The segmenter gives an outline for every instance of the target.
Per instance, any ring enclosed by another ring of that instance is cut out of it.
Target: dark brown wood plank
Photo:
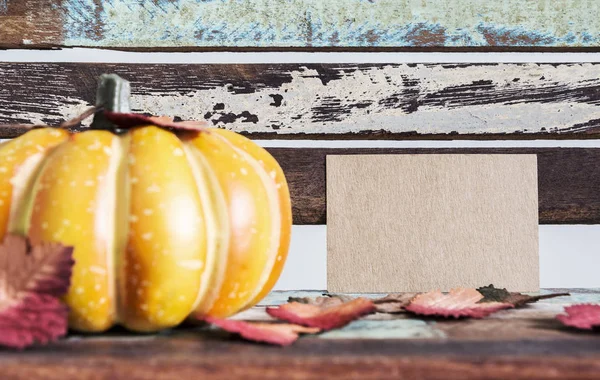
[[[474,154],[538,154],[539,210],[540,224],[600,224],[600,164],[600,149],[592,148],[516,148],[446,149],[342,148],[268,148],[281,165],[290,185],[294,219],[295,224],[326,224],[325,158],[327,155],[342,154],[441,154],[447,153]]]
[[[180,379],[184,378],[227,379],[242,377],[246,379],[295,379],[375,379],[382,378],[415,379],[421,378],[442,379],[454,378],[469,379],[595,379],[600,371],[600,346],[595,336],[564,340],[476,341],[433,342],[404,340],[326,340],[306,337],[290,347],[283,349],[239,342],[235,339],[226,340],[194,334],[175,337],[135,338],[90,338],[77,341],[67,341],[44,348],[29,350],[23,353],[3,352],[0,358],[3,378],[34,379],[112,379],[121,378],[144,379]]]
[[[96,80],[101,73],[115,72],[132,82],[132,105],[136,111],[206,121],[215,126],[231,129],[257,138],[448,139],[600,138],[600,63],[561,64],[245,64],[241,65],[22,63],[0,63],[0,124],[29,123],[59,123],[78,114],[94,103]],[[23,132],[22,128],[3,126],[0,130],[0,137],[13,137]]]
[[[150,2],[97,0],[55,0],[39,1],[1,0],[0,5],[11,7],[23,3],[29,3],[22,16],[26,17],[28,28],[20,31],[23,36],[15,39],[0,33],[0,44],[6,47],[57,46],[78,46],[160,50],[177,49],[184,51],[246,48],[244,49],[307,49],[316,50],[330,48],[345,50],[360,48],[384,50],[433,50],[459,48],[475,50],[484,49],[537,49],[548,51],[558,48],[585,48],[598,49],[600,38],[600,24],[595,16],[600,9],[594,0],[557,1],[539,0],[500,0],[487,2],[478,0],[426,0],[392,1],[332,0],[326,3],[310,0],[238,0],[234,3],[228,1],[156,0]],[[55,26],[46,30],[45,13],[52,12]]]

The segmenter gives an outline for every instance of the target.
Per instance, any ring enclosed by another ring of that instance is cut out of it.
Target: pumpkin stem
[[[125,113],[131,112],[129,101],[130,93],[130,82],[115,74],[102,74],[100,77],[96,95],[96,107],[100,110],[95,113],[91,128],[96,129],[108,130],[118,132],[118,128],[104,116],[103,110],[114,112]]]

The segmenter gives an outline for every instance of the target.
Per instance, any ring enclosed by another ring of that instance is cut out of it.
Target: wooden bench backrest
[[[600,136],[600,64],[586,62],[555,64],[544,63],[294,64],[197,64],[17,63],[0,63],[0,137],[9,138],[24,132],[12,124],[42,122],[56,124],[79,113],[94,103],[97,76],[112,71],[131,81],[134,110],[191,119],[205,119],[219,127],[229,128],[257,139],[333,139],[356,140],[459,139],[496,140],[545,139],[588,139]],[[388,2],[352,0],[318,1],[182,1],[126,2],[102,1],[91,3],[49,0],[0,1],[0,46],[8,48],[33,48],[96,47],[145,51],[266,51],[271,50],[348,51],[600,51],[600,5],[595,1],[557,2],[543,0],[482,2],[473,0]],[[540,223],[590,224],[600,222],[600,148],[409,149],[307,148],[269,148],[283,167],[291,187],[295,224],[325,224],[325,155],[331,154],[388,153],[538,153],[539,171]]]

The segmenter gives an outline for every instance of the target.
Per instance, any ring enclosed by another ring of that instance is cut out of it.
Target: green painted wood
[[[600,40],[600,2],[593,0],[501,0],[493,1],[471,0],[219,0],[159,0],[142,2],[135,0],[0,0],[0,45],[7,47],[56,46],[78,46],[135,49],[178,49],[182,50],[236,48],[280,49],[285,48],[397,49],[476,48],[539,48],[544,49],[565,48],[598,48]]]

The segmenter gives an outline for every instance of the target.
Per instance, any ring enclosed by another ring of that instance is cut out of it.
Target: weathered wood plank
[[[405,340],[345,340],[305,338],[285,349],[242,343],[235,340],[223,341],[194,334],[180,337],[158,337],[150,341],[146,339],[84,340],[60,344],[23,353],[3,352],[0,361],[3,377],[13,379],[38,379],[59,380],[72,378],[83,379],[180,379],[185,378],[220,379],[279,379],[283,378],[296,379],[381,379],[385,378],[408,379],[556,379],[596,379],[600,369],[600,347],[595,336],[566,340],[528,340],[496,342],[453,341],[445,343]]]
[[[17,123],[57,123],[80,113],[94,102],[97,77],[102,73],[115,72],[132,82],[132,105],[136,111],[168,115],[185,119],[206,120],[216,126],[224,127],[259,138],[447,138],[587,138],[600,136],[600,64],[589,63],[573,64],[363,64],[357,65],[317,64],[177,65],[33,63],[0,63],[0,124]],[[0,137],[11,137],[19,134],[19,128],[0,128]]]
[[[344,49],[359,48],[420,48],[539,47],[549,49],[557,47],[590,47],[598,49],[600,41],[600,20],[596,17],[600,10],[600,4],[594,0],[553,1],[549,0],[504,0],[494,1],[464,0],[450,1],[424,0],[384,1],[338,0],[324,2],[319,0],[217,0],[207,1],[189,0],[140,2],[136,0],[0,0],[0,24],[2,17],[20,17],[14,27],[18,32],[0,36],[0,44],[7,47],[51,46],[86,46],[159,50],[172,48],[184,50],[212,49],[241,47],[248,48],[317,48],[336,47]],[[47,16],[54,20],[58,28],[45,29]],[[26,8],[19,3],[28,3]]]
[[[269,150],[282,166],[289,183],[295,224],[326,224],[326,190],[325,161],[327,155],[342,154],[435,154],[443,153],[500,154],[510,153],[519,154],[538,154],[538,164],[539,220],[541,224],[600,224],[600,164],[600,149],[592,148],[517,148],[443,149],[361,148],[270,148]]]
[[[304,337],[286,349],[244,342],[233,335],[205,327],[177,329],[154,335],[138,335],[116,330],[102,335],[71,335],[66,339],[50,346],[31,349],[21,353],[3,351],[0,360],[4,378],[85,379],[113,379],[125,376],[137,379],[175,379],[186,378],[227,379],[241,377],[249,379],[280,379],[283,372],[289,378],[316,379],[414,378],[515,379],[596,378],[600,367],[600,348],[596,332],[578,332],[560,325],[554,316],[566,305],[576,301],[595,302],[598,298],[597,290],[593,293],[577,293],[572,296],[540,301],[526,308],[503,311],[483,320],[424,320],[404,314],[376,314],[350,324],[344,328],[312,337]],[[260,306],[242,313],[239,318],[257,310],[258,320],[270,319]],[[285,296],[299,294],[274,292],[266,303],[277,303]],[[320,295],[322,292],[303,292],[302,295]]]

